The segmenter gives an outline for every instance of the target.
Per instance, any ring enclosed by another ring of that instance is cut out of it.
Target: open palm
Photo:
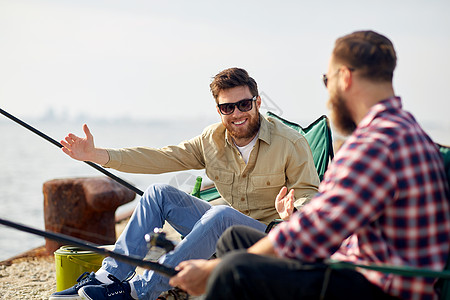
[[[66,154],[73,158],[77,160],[84,161],[89,161],[93,160],[95,152],[94,140],[92,135],[87,125],[85,123],[83,126],[83,130],[86,136],[84,139],[75,135],[76,134],[69,133],[61,143],[64,147],[62,149]]]
[[[280,191],[276,198],[275,203],[275,207],[280,216],[281,219],[285,221],[289,220],[289,219],[292,214],[294,210],[294,190],[292,189],[287,193],[288,190],[287,187],[283,187]]]

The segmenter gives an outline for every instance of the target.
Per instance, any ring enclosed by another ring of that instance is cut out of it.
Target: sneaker
[[[118,300],[135,300],[131,295],[131,289],[129,281],[134,275],[136,273],[132,272],[126,279],[121,281],[109,273],[108,278],[114,282],[110,284],[94,285],[87,285],[78,290],[78,293],[81,299],[90,300],[99,300],[103,299]]]
[[[50,296],[49,300],[57,300],[61,299],[66,300],[81,300],[81,299],[78,294],[78,290],[83,287],[89,285],[100,285],[103,283],[101,282],[95,278],[95,273],[93,272],[89,273],[87,272],[82,273],[77,280],[77,284],[76,284],[72,287],[65,290],[61,291],[55,293]]]

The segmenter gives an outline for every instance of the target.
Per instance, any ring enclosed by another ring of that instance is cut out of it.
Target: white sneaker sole
[[[92,299],[87,295],[84,292],[84,288],[82,288],[78,290],[78,295],[81,297],[78,299],[85,300],[94,300]]]
[[[66,295],[68,296],[61,295],[57,295],[55,296],[51,296],[50,295],[49,300],[82,300],[82,298],[77,295]]]

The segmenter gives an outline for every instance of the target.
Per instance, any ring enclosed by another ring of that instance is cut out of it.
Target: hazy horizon
[[[447,15],[450,10],[450,1],[436,0],[426,1],[394,1],[382,0],[374,2],[352,0],[311,2],[295,1],[207,1],[97,0],[0,0],[0,107],[18,117],[29,119],[44,115],[51,109],[56,116],[72,119],[81,116],[87,119],[154,120],[176,118],[219,120],[209,88],[212,77],[223,69],[236,66],[244,68],[258,81],[259,88],[279,109],[285,118],[296,121],[311,120],[328,113],[326,106],[328,95],[320,76],[327,71],[328,60],[336,38],[356,30],[371,29],[384,34],[393,41],[398,57],[398,66],[394,75],[394,87],[397,94],[402,97],[404,107],[414,115],[421,124],[440,124],[445,128],[450,127],[450,101],[446,101],[448,71],[450,67],[450,19]]]

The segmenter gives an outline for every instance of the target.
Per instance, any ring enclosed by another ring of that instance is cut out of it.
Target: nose
[[[246,113],[241,111],[236,107],[235,108],[233,112],[230,116],[237,118],[238,117]]]

